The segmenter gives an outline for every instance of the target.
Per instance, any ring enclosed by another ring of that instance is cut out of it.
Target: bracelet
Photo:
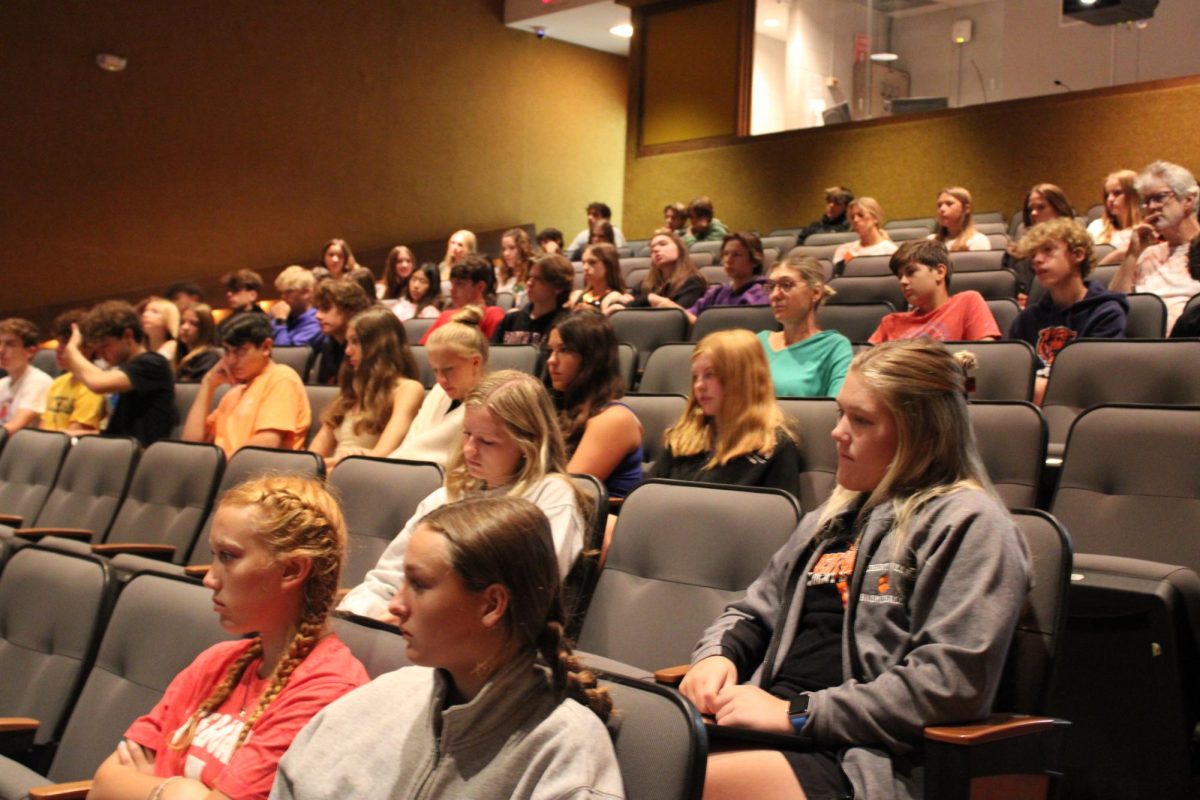
[[[147,800],[161,800],[162,795],[166,786],[174,781],[182,779],[182,776],[173,776],[168,778],[156,786],[148,796]]]

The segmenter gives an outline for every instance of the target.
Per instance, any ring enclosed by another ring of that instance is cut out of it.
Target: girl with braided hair
[[[318,481],[296,476],[268,476],[245,482],[224,494],[216,511],[209,540],[215,557],[203,584],[213,591],[213,606],[225,631],[244,637],[210,647],[173,680],[155,709],[132,724],[117,749],[98,769],[90,797],[102,800],[174,800],[178,798],[266,798],[279,760],[298,731],[324,706],[368,681],[364,668],[340,640],[327,629],[326,620],[335,598],[345,548],[346,528],[339,505]]]
[[[406,654],[416,665],[384,675],[322,711],[298,736],[282,761],[271,797],[280,800],[337,797],[372,798],[623,798],[619,768],[604,723],[611,711],[611,699],[592,674],[580,667],[563,632],[564,619],[557,563],[548,519],[535,505],[520,497],[474,497],[434,510],[419,521],[407,547],[403,582],[389,605],[407,642]]]

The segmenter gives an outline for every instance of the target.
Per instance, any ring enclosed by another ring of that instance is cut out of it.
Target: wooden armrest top
[[[614,508],[622,506],[625,498],[623,497],[609,497],[609,507]]]
[[[1069,723],[1055,718],[1018,715],[993,715],[983,722],[963,725],[931,726],[924,729],[924,738],[934,741],[967,746],[978,745],[1013,737],[1041,733]]]
[[[88,529],[70,528],[35,527],[36,528],[19,529],[14,531],[15,535],[25,538],[36,539],[51,536],[83,541],[89,541],[95,536],[94,532]]]
[[[92,551],[97,554],[108,556],[124,553],[151,556],[164,556],[168,558],[174,554],[176,548],[172,545],[144,543],[113,543],[109,544],[97,544],[92,546]]]
[[[205,577],[210,569],[210,565],[194,565],[190,566],[186,566],[184,569],[185,574],[192,577]]]
[[[659,669],[654,672],[654,678],[657,683],[672,686],[678,686],[690,669],[690,664],[686,665],[678,665]]]
[[[23,516],[8,514],[0,514],[0,523],[11,527],[18,528],[22,525],[24,520]]]
[[[91,788],[92,780],[84,780],[43,786],[34,788],[29,791],[29,800],[84,800]]]
[[[27,730],[36,730],[40,723],[38,719],[23,717],[0,717],[0,732],[5,732]]]

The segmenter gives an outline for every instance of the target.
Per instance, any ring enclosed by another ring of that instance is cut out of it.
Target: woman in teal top
[[[762,331],[757,334],[766,354],[777,397],[835,396],[840,390],[853,356],[851,342],[837,331],[821,331],[817,323],[816,312],[822,302],[835,292],[825,282],[822,266],[811,256],[790,256],[772,268],[765,286],[775,319],[783,326],[781,331]]]

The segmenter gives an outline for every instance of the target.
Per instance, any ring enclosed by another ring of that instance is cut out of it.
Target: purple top
[[[687,311],[696,316],[703,310],[712,306],[743,305],[769,305],[768,295],[763,285],[767,279],[763,276],[755,275],[748,282],[736,290],[726,284],[720,284],[709,287],[704,295]]]

